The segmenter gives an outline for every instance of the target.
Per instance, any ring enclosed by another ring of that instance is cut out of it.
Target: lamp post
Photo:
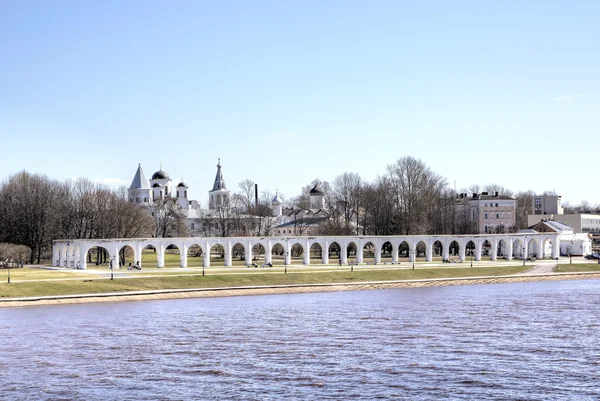
[[[411,249],[410,251],[412,254],[412,268],[414,271],[415,265],[416,253],[416,249]]]
[[[569,252],[570,264],[572,264],[572,255],[573,241],[571,241],[571,244],[569,248]]]
[[[115,260],[115,256],[113,256],[113,257],[110,261],[110,263],[109,261],[111,274],[110,280],[113,280],[114,279],[113,274],[114,268],[113,263],[114,265],[113,261]]]
[[[473,249],[472,250],[471,248],[470,253],[471,258],[470,267],[473,267]]]
[[[11,283],[10,274],[10,266],[7,262],[7,265],[6,265],[8,277],[7,278],[7,283],[9,284]]]
[[[287,250],[284,255],[284,272],[286,275],[287,271],[287,260],[289,253]]]
[[[522,255],[523,261],[523,266],[525,266],[526,258],[525,253],[526,249],[524,245],[523,247],[523,253],[522,251],[523,257]]]

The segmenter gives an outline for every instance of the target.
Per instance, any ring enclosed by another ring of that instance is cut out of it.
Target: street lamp
[[[7,283],[9,284],[11,283],[10,274],[10,266],[7,261],[6,267],[7,269],[8,278],[7,279]]]
[[[286,275],[287,271],[287,260],[289,253],[287,250],[284,255],[284,272]]]
[[[115,256],[113,256],[113,257],[110,261],[110,267],[111,275],[110,280],[113,280],[114,279],[113,274],[114,268],[113,264],[114,265],[113,261],[115,260]]]
[[[526,249],[524,245],[523,247],[523,252],[522,250],[523,257],[522,255],[523,261],[523,266],[525,266],[526,258],[525,253]]]
[[[470,267],[473,267],[473,249],[472,250],[471,248],[470,253],[471,258]]]
[[[416,253],[416,249],[411,249],[410,251],[412,254],[412,268],[414,271],[415,265]]]
[[[569,248],[569,252],[570,264],[572,264],[572,255],[573,241],[571,241],[571,244]]]

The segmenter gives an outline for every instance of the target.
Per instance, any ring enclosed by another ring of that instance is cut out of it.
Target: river
[[[0,399],[13,400],[349,400],[433,400],[440,399],[463,400],[600,400],[600,280],[547,282],[305,294],[90,304],[0,309]]]

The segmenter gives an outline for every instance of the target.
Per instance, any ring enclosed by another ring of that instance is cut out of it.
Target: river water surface
[[[353,399],[466,400],[600,400],[600,281],[590,280],[327,293],[111,303],[0,309],[0,399],[13,400],[349,400]]]

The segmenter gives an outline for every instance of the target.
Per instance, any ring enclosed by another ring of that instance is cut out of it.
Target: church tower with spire
[[[132,182],[128,190],[128,194],[129,202],[137,204],[148,203],[152,202],[151,193],[151,189],[141,167],[140,163],[136,172]]]
[[[230,191],[226,187],[221,168],[220,158],[217,165],[217,171],[215,179],[212,190],[209,191],[209,209],[214,210],[226,206],[230,204]]]

